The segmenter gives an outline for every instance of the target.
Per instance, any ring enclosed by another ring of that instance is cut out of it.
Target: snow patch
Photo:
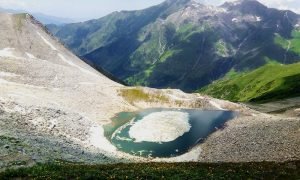
[[[19,58],[13,54],[13,51],[16,49],[12,48],[6,47],[8,48],[5,48],[1,50],[0,51],[0,57],[6,57]]]
[[[3,79],[0,79],[0,84],[8,84],[9,82]]]
[[[0,84],[10,84],[18,86],[31,88],[40,89],[47,89],[47,87],[41,86],[37,86],[26,84],[22,84],[14,82],[7,81],[3,79],[0,78]]]
[[[81,71],[87,74],[88,74],[92,75],[97,76],[97,75],[81,67],[77,65],[71,61],[66,59],[62,54],[58,53],[58,55],[63,61],[72,66],[77,68]]]
[[[17,77],[21,75],[14,74],[16,73],[4,72],[0,72],[0,77]]]
[[[199,8],[201,6],[197,3],[193,3],[192,6],[196,7],[194,8]]]
[[[28,57],[32,59],[36,59],[37,58],[33,55],[27,52],[24,53],[28,56]]]
[[[232,22],[238,22],[238,19],[236,18],[232,18]]]
[[[96,83],[88,82],[80,82],[79,85],[96,85]]]
[[[14,93],[10,93],[7,95],[14,97],[22,97],[20,98],[25,97],[27,97],[35,99],[39,99],[34,95],[20,92],[17,93],[17,92]]]
[[[255,16],[256,22],[261,22],[262,20],[263,19],[259,16]]]
[[[217,103],[211,100],[210,99],[209,103],[216,108],[220,110],[226,110],[224,109]]]
[[[230,3],[234,6],[240,5],[242,2],[238,0]]]
[[[116,151],[116,147],[113,146],[104,136],[104,131],[102,127],[98,126],[95,126],[90,128],[90,136],[89,141],[91,145],[95,147],[103,150],[109,152],[114,152]]]
[[[162,112],[158,112],[152,113],[146,116],[142,119],[134,123],[134,125],[130,128],[129,132],[129,136],[135,140],[135,142],[144,142],[142,141],[151,142],[169,142],[173,141],[184,134],[190,130],[191,126],[189,123],[189,114],[184,112],[170,111],[166,111]]]
[[[201,146],[197,146],[193,148],[193,149],[186,153],[182,155],[174,157],[168,158],[156,158],[151,161],[156,162],[198,162],[199,160],[199,155],[201,154],[202,150]]]
[[[57,51],[56,47],[50,43],[47,39],[38,32],[37,33],[41,38],[52,50]]]

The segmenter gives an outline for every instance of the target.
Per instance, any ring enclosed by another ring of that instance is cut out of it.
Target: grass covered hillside
[[[240,74],[233,71],[229,73],[221,80],[217,81],[210,85],[201,89],[199,92],[207,94],[217,98],[220,98],[233,101],[239,101],[243,102],[252,101],[268,101],[291,97],[300,96],[300,63],[292,64],[288,65],[284,65],[277,63],[269,63],[262,67],[250,72]]]
[[[53,164],[43,165],[39,165],[29,168],[25,168],[14,170],[9,170],[0,174],[0,179],[16,179],[20,178],[27,179],[173,179],[250,179],[298,179],[300,175],[299,172],[299,161],[293,162],[278,163],[272,162],[250,163],[169,163],[156,163],[134,164],[124,164],[102,165],[90,165],[67,163],[62,162]]]

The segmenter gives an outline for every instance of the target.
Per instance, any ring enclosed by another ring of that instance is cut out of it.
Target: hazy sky
[[[129,10],[142,9],[154,5],[159,4],[165,0],[0,0],[0,7],[4,8],[15,9],[21,9],[26,10],[30,12],[39,12],[50,15],[61,17],[70,18],[76,20],[85,20],[94,18],[98,18],[114,11],[125,10]],[[258,0],[269,6],[284,9],[290,9],[299,13],[300,13],[300,0]],[[218,5],[224,2],[226,0],[197,0],[204,2],[212,4]]]

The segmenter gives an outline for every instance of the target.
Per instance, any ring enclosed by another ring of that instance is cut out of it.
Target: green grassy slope
[[[293,52],[297,54],[300,54],[300,32],[298,28],[297,30],[293,30],[291,34],[291,38],[290,39],[286,39],[279,35],[280,34],[275,34],[274,42],[278,45],[285,49],[286,49]]]
[[[130,58],[131,67],[141,72],[139,72],[127,78],[126,82],[131,85],[138,85],[156,87],[163,87],[167,86],[173,88],[182,86],[183,89],[188,89],[192,86],[200,87],[195,83],[185,83],[188,85],[180,84],[178,81],[185,79],[189,81],[193,79],[198,79],[198,77],[204,76],[202,72],[197,70],[197,67],[204,64],[207,66],[212,66],[213,62],[208,60],[213,58],[213,57],[205,59],[200,62],[196,63],[195,60],[199,59],[200,53],[202,56],[202,51],[207,52],[214,46],[214,42],[217,41],[216,36],[210,29],[208,25],[204,24],[201,26],[189,23],[178,26],[178,28],[171,24],[164,25],[159,27],[160,31],[152,28],[151,37],[140,47],[133,53],[135,55]],[[140,60],[146,56],[147,61],[142,61]],[[205,43],[199,45],[199,42],[203,42],[206,39]],[[174,44],[169,47],[165,44]],[[186,72],[187,68],[191,71]]]
[[[226,77],[221,80],[217,81],[210,85],[201,89],[199,92],[207,94],[215,97],[229,100],[234,101],[240,101],[244,102],[249,101],[268,101],[291,97],[300,96],[300,63],[292,64],[288,65],[284,65],[276,63],[270,63],[251,72],[239,74],[231,72],[231,75]]]
[[[292,179],[299,179],[300,175],[299,169],[300,165],[299,161],[294,162],[276,163],[271,162],[249,163],[218,163],[214,164],[212,163],[208,164],[204,163],[157,163],[135,164],[96,165],[85,165],[66,163],[60,163],[45,165],[39,165],[29,168],[25,168],[14,170],[10,170],[0,174],[0,179],[14,179],[18,178],[29,179]]]

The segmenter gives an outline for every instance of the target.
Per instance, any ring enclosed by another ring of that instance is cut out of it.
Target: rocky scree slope
[[[104,122],[117,111],[127,108],[122,99],[117,94],[117,88],[121,86],[102,75],[87,65],[66,49],[45,31],[44,27],[31,16],[27,14],[20,14],[16,15],[1,13],[0,18],[1,27],[0,32],[0,107],[0,155],[0,168],[15,165],[21,165],[34,162],[43,162],[48,159],[71,159],[81,161],[80,158],[86,159],[95,157],[97,162],[105,162],[115,159],[103,154],[109,148],[109,144],[105,138],[101,136],[102,130],[100,122]],[[95,140],[90,139],[94,129],[99,135]],[[97,145],[103,144],[101,149],[92,148]],[[91,147],[86,150],[81,149],[85,147]],[[83,154],[79,159],[78,154]],[[94,154],[89,156],[93,150]]]
[[[299,52],[292,51],[288,42],[281,39],[291,39],[293,31],[297,30],[300,24],[298,15],[290,11],[285,11],[269,8],[254,0],[243,0],[226,3],[219,7],[204,5],[192,0],[168,0],[159,5],[144,10],[115,12],[102,18],[80,23],[70,24],[63,26],[48,26],[50,31],[78,55],[84,57],[85,61],[98,69],[103,68],[118,78],[132,85],[142,85],[159,88],[164,88],[168,87],[181,89],[185,91],[194,91],[222,77],[232,70],[239,72],[253,70],[266,64],[270,59],[285,64],[291,64],[299,61]]]

